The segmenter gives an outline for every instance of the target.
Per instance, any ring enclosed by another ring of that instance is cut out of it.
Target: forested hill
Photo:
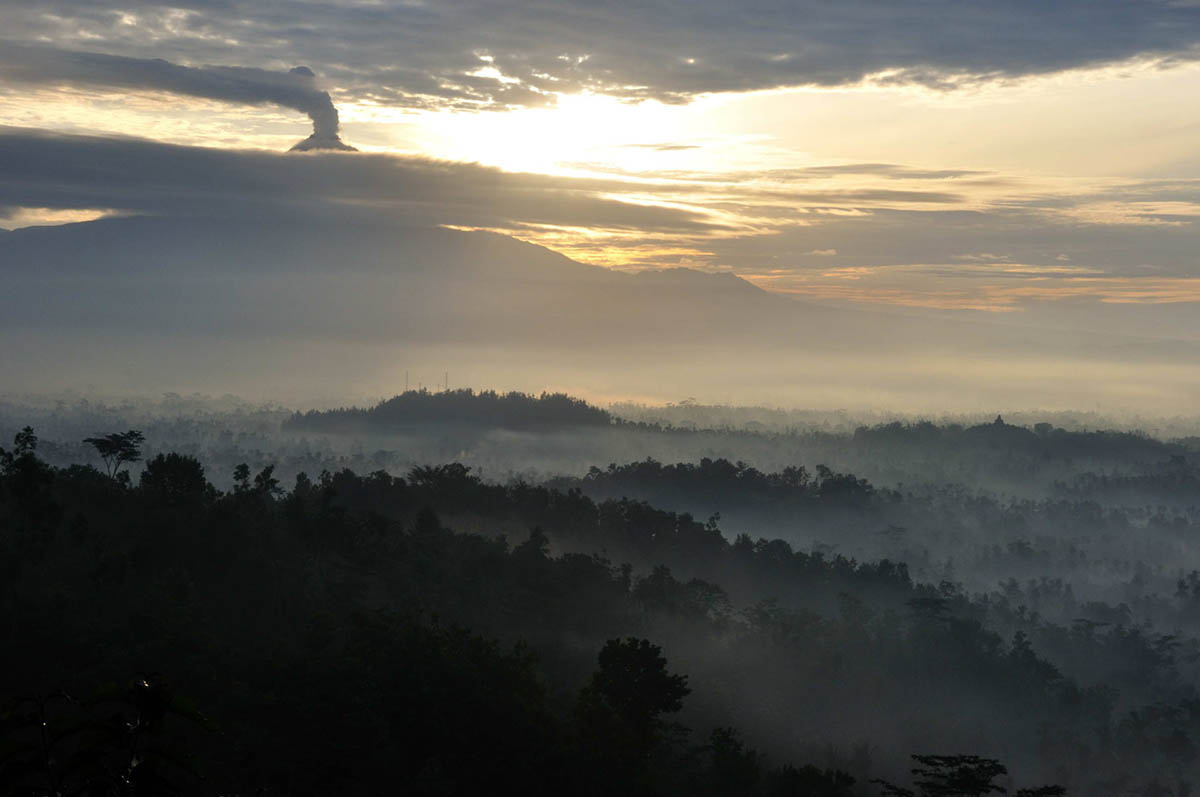
[[[469,388],[450,391],[432,392],[425,390],[407,391],[370,408],[345,408],[327,411],[299,412],[284,422],[284,430],[332,433],[387,433],[435,423],[529,431],[576,427],[601,427],[610,425],[614,420],[608,412],[565,394],[544,392],[538,396],[517,392],[475,391]]]
[[[0,785],[93,794],[105,778],[139,780],[119,794],[464,794],[797,795],[914,794],[871,779],[909,779],[907,753],[971,753],[918,758],[923,795],[993,793],[1062,794],[1056,787],[1022,792],[1017,788],[1055,781],[1077,794],[1147,793],[1163,777],[1185,789],[1193,785],[1200,728],[1196,641],[1132,626],[1056,625],[1008,599],[969,595],[952,583],[919,584],[895,561],[862,562],[795,550],[783,540],[728,538],[717,525],[627,499],[595,501],[577,490],[483,483],[460,464],[418,468],[403,477],[345,471],[298,477],[286,492],[269,466],[256,474],[240,465],[231,492],[210,485],[201,461],[175,453],[155,455],[134,480],[83,466],[56,469],[39,460],[37,437],[26,428],[0,457],[0,595],[6,647],[22,655],[0,657]],[[841,500],[843,479],[820,472],[814,500]],[[1078,676],[1068,671],[1071,660],[1104,664]],[[976,790],[936,790],[967,776]]]
[[[998,454],[1043,460],[1089,458],[1105,462],[1158,461],[1196,449],[1195,441],[1166,442],[1140,433],[1103,430],[1067,430],[1042,421],[1029,427],[1007,423],[998,415],[994,421],[972,425],[957,423],[936,424],[927,420],[860,425],[850,434],[822,430],[819,425],[768,429],[755,424],[742,429],[730,424],[701,425],[686,419],[659,417],[638,411],[628,416],[597,407],[582,399],[559,392],[526,393],[466,388],[446,391],[409,390],[368,408],[346,407],[332,410],[296,412],[282,424],[285,431],[335,433],[385,433],[431,424],[528,431],[552,431],[570,428],[632,427],[650,432],[734,434],[752,438],[804,437],[812,441],[838,441],[838,445],[871,455],[918,450],[936,453],[939,459],[967,453],[979,456]]]

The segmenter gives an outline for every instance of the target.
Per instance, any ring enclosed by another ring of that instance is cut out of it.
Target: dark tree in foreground
[[[123,433],[112,433],[107,435],[87,438],[82,441],[93,446],[101,457],[105,465],[106,471],[110,478],[116,478],[122,466],[126,463],[138,462],[141,458],[141,446],[144,441],[144,435],[139,431],[133,429]]]
[[[643,639],[630,637],[624,640],[609,639],[599,654],[599,668],[581,693],[576,710],[580,761],[597,776],[586,786],[595,794],[653,794],[662,790],[654,785],[654,770],[670,770],[669,766],[652,767],[652,760],[671,757],[666,724],[661,721],[661,715],[680,711],[684,697],[690,693],[686,676],[669,673],[660,648]]]
[[[172,452],[168,454],[160,454],[148,461],[140,477],[140,487],[148,492],[173,499],[180,499],[188,497],[211,497],[215,495],[215,491],[207,481],[203,467],[199,461],[192,457]]]
[[[1007,768],[999,761],[974,755],[913,755],[912,757],[920,766],[913,768],[914,784],[920,791],[915,791],[880,780],[872,781],[881,785],[884,797],[975,797],[996,793],[1005,794],[1008,790],[994,782],[996,778],[1007,774]],[[1052,797],[1065,794],[1065,789],[1058,786],[1045,786],[1032,789],[1023,789],[1017,792],[1019,797]]]
[[[27,563],[40,559],[53,536],[63,512],[53,496],[54,470],[37,457],[38,438],[31,427],[26,426],[14,436],[14,448],[10,452],[0,447],[0,588],[9,587],[8,599],[16,599],[16,576]],[[8,613],[10,622],[16,617],[15,604],[4,605],[0,602],[0,617]]]
[[[1006,789],[993,783],[994,779],[1007,774],[1007,768],[997,760],[971,755],[913,755],[913,759],[922,765],[913,769],[914,782],[928,797],[974,796],[995,793],[1005,793]]]
[[[599,655],[599,670],[593,675],[590,688],[610,705],[622,719],[643,736],[648,736],[653,730],[661,714],[678,712],[682,707],[682,701],[691,691],[687,686],[687,676],[668,673],[660,648],[643,639],[630,637],[625,640],[609,639]]]

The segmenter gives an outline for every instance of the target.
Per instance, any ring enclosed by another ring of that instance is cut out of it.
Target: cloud
[[[332,80],[343,97],[405,106],[485,108],[547,103],[556,92],[596,91],[623,97],[682,102],[702,93],[769,89],[788,86],[844,86],[865,80],[944,87],[1144,60],[1169,65],[1200,57],[1200,7],[1160,0],[1001,0],[967,3],[956,0],[867,0],[775,2],[768,0],[674,0],[614,5],[575,0],[552,3],[490,3],[480,0],[436,3],[294,0],[106,0],[47,0],[34,4],[8,0],[3,4],[7,36],[142,57],[161,56],[192,62],[245,63],[271,68],[281,63],[308,63]]]
[[[962,193],[939,191],[930,178],[913,178],[913,191],[898,177],[895,191],[859,188],[853,164],[844,177],[826,169],[814,191],[810,177],[785,172],[743,181],[741,174],[701,181],[649,175],[654,179],[586,178],[504,172],[493,167],[367,152],[349,156],[333,153],[299,158],[280,153],[177,146],[132,139],[74,136],[0,127],[0,208],[24,224],[70,218],[63,213],[225,216],[252,220],[371,217],[402,223],[489,230],[535,242],[582,261],[629,268],[663,267],[685,259],[708,268],[732,267],[738,274],[760,274],[784,264],[797,275],[827,269],[832,256],[839,266],[869,268],[938,263],[958,264],[954,275],[968,277],[972,266],[1000,264],[1008,279],[1057,280],[1063,272],[1013,272],[1011,265],[1090,268],[1107,277],[1137,279],[1187,278],[1196,274],[1195,252],[1200,248],[1200,224],[1185,219],[1169,224],[1146,224],[1136,215],[1150,205],[1159,211],[1195,196],[1196,181],[1130,181],[1089,185],[1030,184],[1029,195],[1012,196],[994,185],[978,196],[958,177],[943,178]],[[1130,212],[1095,215],[1090,209],[1101,201]]]
[[[509,229],[540,225],[645,233],[702,234],[722,229],[720,224],[699,211],[619,201],[611,196],[631,187],[618,182],[508,173],[475,164],[442,162],[425,158],[361,153],[351,156],[335,153],[299,158],[280,153],[177,146],[136,139],[65,135],[0,127],[0,207],[28,207],[60,210],[104,208],[128,213],[234,215],[252,218],[302,215],[382,215],[409,222]]]
[[[1200,248],[1200,226],[1193,224],[1163,226],[1123,223],[1081,224],[1057,208],[1007,207],[1002,205],[974,210],[914,210],[875,208],[866,216],[819,216],[810,224],[781,227],[773,235],[721,238],[709,241],[712,261],[737,265],[739,274],[762,273],[787,261],[797,273],[826,269],[819,263],[792,260],[789,253],[806,253],[818,249],[837,249],[839,265],[871,268],[944,263],[956,264],[955,273],[968,275],[973,267],[996,263],[1062,267],[1066,264],[1101,271],[1108,276],[1135,279],[1197,276],[1195,252]]]
[[[672,143],[634,143],[621,145],[626,148],[645,149],[660,152],[668,152],[692,150],[699,149],[699,145],[692,144]]]
[[[348,149],[338,137],[339,115],[328,93],[317,87],[315,74],[308,67],[298,66],[284,72],[255,68],[220,66],[189,67],[158,59],[133,58],[94,52],[71,51],[39,46],[25,46],[7,42],[0,49],[0,80],[27,85],[57,84],[94,86],[119,89],[156,91],[250,105],[272,104],[296,110],[309,116],[313,124],[313,136],[296,148]]]
[[[933,180],[941,180],[989,174],[983,171],[956,169],[943,169],[939,170],[919,169],[886,163],[851,163],[849,164],[835,164],[788,170],[788,174],[796,179],[848,175],[864,175],[892,179]]]
[[[923,264],[843,267],[811,272],[773,270],[744,275],[749,281],[771,291],[813,299],[845,301],[950,310],[971,310],[998,313],[1009,313],[1029,310],[1034,303],[1079,300],[1115,305],[1155,305],[1200,303],[1200,279],[1194,276],[1139,278],[1107,275],[1097,269],[1006,263],[989,265]]]
[[[39,207],[0,206],[0,230],[14,229],[35,226],[52,226],[89,221],[119,214],[108,209],[98,208],[94,209],[76,208],[62,209]]]

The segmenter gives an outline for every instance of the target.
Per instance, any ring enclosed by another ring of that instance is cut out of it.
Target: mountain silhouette
[[[0,369],[50,390],[89,382],[125,390],[228,390],[283,397],[392,394],[410,367],[425,369],[425,379],[449,369],[501,388],[558,387],[633,395],[693,395],[718,383],[769,400],[786,393],[846,406],[865,399],[969,401],[964,382],[971,373],[989,374],[988,395],[1010,395],[1012,403],[1079,401],[1069,385],[1013,368],[1025,361],[1139,363],[1153,357],[1192,358],[1198,346],[1186,341],[1164,342],[1022,326],[987,313],[968,317],[902,309],[870,309],[802,301],[763,290],[735,275],[676,268],[629,273],[583,264],[540,246],[490,232],[462,231],[361,213],[331,214],[298,201],[293,215],[252,218],[225,215],[111,217],[83,223],[19,229],[0,237],[0,271],[12,298],[0,320],[8,344],[0,353]],[[1182,385],[1163,382],[1164,401],[1173,401]]]
[[[26,324],[188,329],[197,333],[213,329],[306,336],[316,334],[392,340],[641,341],[650,334],[660,341],[748,338],[800,321],[802,306],[766,292],[731,274],[710,274],[683,268],[627,273],[582,264],[547,249],[493,233],[339,220],[294,222],[190,218],[125,217],[52,227],[26,228],[11,233],[0,248],[0,266],[11,280],[27,286],[23,315]],[[79,290],[54,289],[50,285],[69,279]],[[137,296],[137,311],[130,313],[127,300]],[[831,310],[808,308],[834,319]]]

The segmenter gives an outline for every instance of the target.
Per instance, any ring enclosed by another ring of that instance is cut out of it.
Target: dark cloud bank
[[[638,4],[456,2],[427,4],[337,3],[228,0],[132,3],[110,0],[84,4],[55,0],[40,4],[4,3],[8,38],[48,37],[66,46],[141,56],[166,56],[182,62],[241,63],[278,69],[281,64],[307,63],[349,95],[399,104],[524,105],[551,102],[548,92],[592,91],[681,102],[698,93],[761,89],[798,85],[845,85],[873,75],[888,81],[945,87],[965,81],[1016,77],[1142,59],[1168,64],[1195,59],[1200,51],[1200,6],[1163,0],[1072,0],[1050,3],[1021,0],[982,3],[858,0],[854,2],[740,3],[669,0]],[[521,82],[500,82],[489,76],[469,74],[487,63]]]

